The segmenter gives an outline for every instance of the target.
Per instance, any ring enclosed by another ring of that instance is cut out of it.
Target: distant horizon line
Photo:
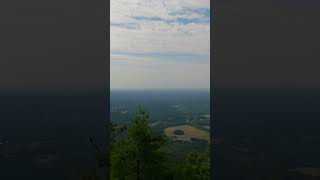
[[[172,91],[177,90],[210,90],[210,88],[111,88],[110,91],[121,90],[127,90],[125,91],[132,90],[138,91],[153,90],[174,90]]]

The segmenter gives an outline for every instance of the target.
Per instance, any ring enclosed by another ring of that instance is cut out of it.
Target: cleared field
[[[193,138],[198,139],[210,141],[210,134],[207,132],[203,130],[187,125],[181,125],[179,126],[175,126],[164,129],[165,134],[172,139],[179,141],[192,141]],[[173,132],[176,130],[181,130],[185,133],[182,135],[177,135]]]

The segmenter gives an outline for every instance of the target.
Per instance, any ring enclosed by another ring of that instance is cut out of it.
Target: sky
[[[110,69],[111,89],[164,89],[197,88],[210,88],[210,0],[111,0],[110,7]]]

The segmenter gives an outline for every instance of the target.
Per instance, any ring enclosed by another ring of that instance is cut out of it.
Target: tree
[[[166,139],[161,135],[154,133],[151,129],[149,125],[149,114],[141,108],[139,108],[136,116],[130,124],[129,124],[125,138],[116,138],[112,145],[111,156],[111,178],[119,180],[129,180],[133,179],[138,180],[154,180],[163,179],[164,174],[166,168],[164,164],[166,157],[166,153],[163,149],[166,143]]]
[[[186,156],[183,160],[177,158],[177,154],[173,153],[169,153],[172,147],[168,145],[167,140],[164,136],[156,133],[152,130],[149,124],[149,114],[141,108],[138,108],[135,118],[127,125],[110,124],[111,129],[110,140],[110,157],[95,144],[91,138],[90,142],[96,147],[97,153],[97,160],[105,166],[111,164],[107,167],[110,171],[111,180],[160,180],[164,179],[171,180],[210,180],[210,147],[204,154],[197,151],[193,151]],[[86,179],[92,179],[96,177],[86,177]],[[105,163],[109,161],[110,159],[110,163]]]
[[[184,162],[178,165],[177,164],[177,169],[175,171],[174,180],[209,180],[210,178],[210,149],[209,147],[206,153],[200,153],[196,151],[189,153]]]

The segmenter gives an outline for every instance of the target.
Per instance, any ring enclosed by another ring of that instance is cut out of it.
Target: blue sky
[[[111,25],[110,30],[111,44],[111,89],[142,89],[159,88],[163,89],[188,88],[208,88],[210,85],[210,70],[209,66],[210,50],[210,0],[111,0]]]

